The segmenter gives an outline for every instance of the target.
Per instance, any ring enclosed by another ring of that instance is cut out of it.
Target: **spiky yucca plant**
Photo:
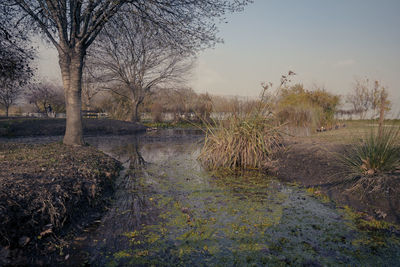
[[[358,141],[354,142],[340,157],[341,161],[347,168],[349,174],[355,176],[372,176],[381,172],[389,172],[394,170],[400,166],[400,145],[399,141],[400,135],[400,129],[397,125],[389,128],[382,129],[380,133],[378,130],[372,130],[371,133]]]

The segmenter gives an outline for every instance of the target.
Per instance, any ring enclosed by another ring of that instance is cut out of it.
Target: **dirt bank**
[[[0,266],[9,264],[16,265],[38,265],[49,264],[53,265],[68,256],[63,254],[63,248],[74,231],[78,231],[81,226],[100,217],[107,201],[104,197],[112,191],[113,181],[120,169],[120,163],[92,147],[71,148],[60,144],[36,145],[10,144],[0,144]]]
[[[32,136],[46,136],[63,135],[65,132],[65,119],[55,119],[51,118],[45,119],[23,118],[14,118],[10,119],[0,119],[0,137],[9,137]],[[83,129],[84,135],[118,135],[133,134],[145,131],[146,127],[140,124],[108,119],[83,119]]]
[[[312,140],[298,139],[292,138],[287,145],[287,151],[279,157],[279,166],[276,174],[280,180],[287,182],[294,182],[307,187],[313,187],[326,194],[340,205],[348,205],[361,212],[366,212],[368,216],[372,216],[377,219],[383,219],[390,222],[400,223],[400,173],[396,172],[388,174],[382,174],[376,177],[384,180],[386,185],[379,190],[372,192],[367,192],[360,188],[357,190],[349,190],[355,186],[355,181],[350,181],[346,180],[346,170],[339,163],[337,157],[337,153],[342,153],[346,145],[318,140]]]

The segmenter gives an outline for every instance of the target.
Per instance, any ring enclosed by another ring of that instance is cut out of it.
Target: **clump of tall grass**
[[[265,92],[267,88],[265,88],[258,103],[246,114],[233,114],[225,120],[218,121],[213,124],[207,124],[206,135],[204,145],[198,159],[209,169],[225,169],[236,170],[259,169],[268,169],[273,165],[276,152],[280,150],[282,146],[282,137],[280,129],[281,127],[270,111],[269,105],[265,101]]]
[[[280,130],[280,126],[276,126],[270,119],[259,114],[255,114],[241,117],[237,116],[232,116],[224,122],[217,123],[217,127],[207,127],[205,141],[199,159],[207,168],[212,169],[225,168],[234,170],[255,169],[266,169],[272,166],[274,154],[281,148],[282,138]]]
[[[350,145],[340,157],[341,161],[347,169],[349,175],[355,176],[373,176],[376,174],[393,171],[400,166],[400,127],[396,126],[392,126],[390,127],[386,127],[380,130],[373,130],[363,138]]]

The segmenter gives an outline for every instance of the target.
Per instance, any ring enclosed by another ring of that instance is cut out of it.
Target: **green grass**
[[[313,131],[310,136],[297,136],[296,138],[300,140],[307,141],[315,141],[325,143],[348,144],[353,143],[356,137],[363,137],[368,135],[372,130],[378,126],[378,122],[375,120],[345,120],[340,122],[341,127],[336,130],[334,129],[329,131],[323,132],[319,132]],[[385,121],[385,128],[389,128],[393,127],[400,126],[400,120],[391,120],[389,121]],[[341,126],[345,123],[345,127]]]

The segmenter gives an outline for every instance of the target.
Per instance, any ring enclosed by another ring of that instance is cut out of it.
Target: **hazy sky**
[[[199,55],[197,65],[190,82],[195,91],[224,95],[257,96],[261,88],[260,83],[264,81],[279,82],[280,76],[290,70],[298,73],[296,80],[309,87],[315,84],[325,86],[329,91],[339,94],[347,94],[351,89],[355,77],[366,77],[379,80],[387,86],[395,103],[400,104],[400,0],[255,0],[253,4],[247,6],[244,12],[234,14],[228,17],[229,23],[220,25],[220,36],[226,41],[214,49],[205,51]],[[47,77],[59,77],[56,52],[48,49],[41,48],[40,72]]]

